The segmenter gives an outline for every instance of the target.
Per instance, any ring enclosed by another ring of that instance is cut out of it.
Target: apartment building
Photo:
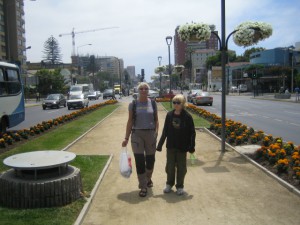
[[[25,69],[26,61],[26,40],[25,35],[24,0],[0,0],[0,60],[9,62],[17,64],[20,66],[22,72],[24,73]]]

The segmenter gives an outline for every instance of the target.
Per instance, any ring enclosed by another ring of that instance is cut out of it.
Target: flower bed
[[[239,122],[236,122],[232,120],[226,120],[226,131],[225,129],[226,142],[234,146],[252,144],[258,144],[262,146],[253,154],[248,154],[248,156],[277,175],[297,188],[300,189],[300,144],[297,148],[293,142],[284,142],[281,137],[274,137],[271,135],[266,135],[262,130],[256,131],[251,127],[249,127]],[[190,111],[202,117],[211,122],[210,131],[219,136],[221,135],[221,117],[220,117],[205,110],[197,107],[191,104],[186,108]]]
[[[28,140],[31,136],[32,137],[36,136],[50,129],[58,126],[75,119],[81,116],[100,108],[106,105],[114,104],[118,102],[117,100],[110,100],[103,103],[96,104],[82,109],[71,113],[66,115],[61,116],[57,118],[47,121],[43,121],[43,122],[29,128],[30,129],[26,129],[15,131],[9,131],[5,133],[0,133],[0,152],[4,150],[4,151],[9,150],[9,147],[19,142]]]
[[[171,98],[167,98],[163,97],[165,98],[156,98],[156,102],[170,102]]]

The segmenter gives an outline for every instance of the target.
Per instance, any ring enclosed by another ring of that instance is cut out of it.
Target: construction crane
[[[59,34],[59,38],[60,37],[67,35],[71,35],[72,37],[72,56],[75,56],[75,35],[78,34],[82,33],[93,32],[103,30],[111,29],[120,28],[118,27],[104,27],[106,28],[102,28],[90,30],[81,31],[75,32],[75,28],[72,29],[72,32],[68,33]]]

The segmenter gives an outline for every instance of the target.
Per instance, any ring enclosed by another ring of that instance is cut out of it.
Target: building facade
[[[191,64],[192,68],[186,68],[183,74],[184,78],[187,82],[196,82],[201,80],[201,75],[206,77],[207,73],[207,70],[203,68],[203,63],[197,62],[199,58],[199,53],[200,50],[210,50],[217,51],[218,49],[218,38],[213,33],[210,38],[210,39],[204,42],[184,42],[180,40],[178,32],[179,26],[175,28],[174,45],[175,65],[186,65],[187,62],[192,62]],[[210,25],[212,31],[214,31],[215,29],[215,25]],[[219,32],[215,31],[215,34]],[[195,56],[195,52],[198,55]]]
[[[0,3],[0,45],[1,43],[0,50],[0,59],[4,61],[10,62],[19,65],[22,73],[26,73],[26,48],[25,27],[25,23],[24,0],[2,0]]]
[[[136,77],[135,66],[127,66],[126,69],[129,75],[131,80],[134,80]]]

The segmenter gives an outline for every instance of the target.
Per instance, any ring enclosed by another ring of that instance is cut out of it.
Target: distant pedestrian
[[[115,91],[113,89],[111,100],[116,100],[115,93]]]
[[[289,94],[289,92],[288,87],[285,91],[285,94]]]
[[[156,149],[159,151],[161,151],[166,138],[167,140],[166,146],[167,150],[167,158],[166,167],[167,179],[166,186],[163,193],[170,193],[172,188],[175,183],[175,177],[176,179],[176,187],[178,195],[184,195],[184,180],[187,170],[186,160],[187,158],[187,152],[194,153],[195,151],[195,136],[196,136],[194,124],[192,116],[185,110],[186,101],[184,95],[178,94],[172,99],[174,110],[168,112],[165,121],[163,130],[162,135]]]
[[[38,92],[36,92],[36,102],[40,101],[40,93]]]
[[[300,99],[299,100],[300,96],[300,88],[298,86],[295,88],[296,100],[297,101],[299,101]]]
[[[131,135],[131,144],[135,159],[136,164],[136,168],[140,191],[139,194],[140,197],[147,197],[147,188],[153,188],[152,175],[154,168],[156,148],[156,144],[158,129],[159,127],[156,102],[148,98],[149,86],[147,83],[143,82],[139,84],[138,89],[139,94],[137,99],[132,101],[129,105],[129,115],[126,128],[125,139],[122,143],[122,147],[127,146],[130,135]]]

